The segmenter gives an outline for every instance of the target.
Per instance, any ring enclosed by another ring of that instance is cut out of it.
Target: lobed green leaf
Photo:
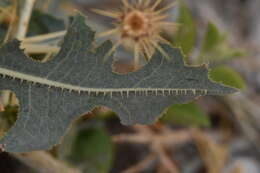
[[[98,106],[106,106],[116,112],[120,118],[122,123],[128,125],[137,124],[150,124],[155,122],[160,116],[163,111],[173,104],[183,104],[204,95],[221,95],[235,93],[238,90],[213,82],[208,79],[208,70],[205,66],[191,67],[185,65],[183,61],[183,56],[179,50],[168,45],[161,45],[165,52],[171,57],[169,60],[157,51],[148,64],[139,71],[123,75],[113,72],[111,66],[113,62],[112,56],[108,61],[104,62],[104,56],[108,53],[112,46],[111,42],[107,41],[97,48],[93,49],[94,33],[85,23],[85,19],[82,15],[77,15],[71,24],[64,39],[60,52],[51,61],[44,63],[40,63],[27,57],[19,47],[20,43],[16,41],[11,42],[3,46],[0,50],[0,90],[10,90],[14,92],[19,100],[20,106],[19,116],[14,126],[0,142],[0,143],[5,150],[11,152],[26,152],[36,150],[46,150],[57,144],[72,122],[81,115],[92,110]]]

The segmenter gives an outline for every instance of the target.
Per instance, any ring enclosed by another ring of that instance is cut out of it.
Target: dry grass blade
[[[61,161],[58,160],[53,157],[48,153],[44,151],[37,151],[35,152],[26,153],[18,154],[11,154],[15,157],[38,172],[41,173],[65,173],[80,173],[82,172],[78,170],[70,167]]]
[[[121,172],[124,173],[139,173],[147,168],[155,161],[156,157],[156,155],[152,153],[148,155],[145,159],[141,161],[137,164],[133,166],[132,166],[124,171]]]
[[[29,54],[40,54],[44,53],[42,54],[47,53],[58,53],[60,49],[60,47],[51,45],[35,44],[23,44],[22,43],[21,48],[26,50],[24,51]]]
[[[197,129],[193,129],[191,132],[194,140],[195,140],[197,146],[201,156],[202,160],[203,160],[208,171],[208,173],[218,173],[222,172],[226,162],[228,158],[228,151],[226,147],[224,146],[219,145],[212,141],[209,137],[199,130]]]
[[[3,104],[1,100],[1,97],[0,100],[0,112],[3,112],[5,109]]]
[[[57,31],[59,32],[55,32],[41,35],[34,36],[30,37],[24,38],[22,43],[37,43],[45,41],[56,38],[63,37],[66,33],[66,31]]]

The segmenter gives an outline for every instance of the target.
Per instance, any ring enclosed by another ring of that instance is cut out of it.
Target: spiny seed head
[[[144,56],[148,61],[152,56],[155,50],[157,49],[167,58],[169,57],[160,46],[159,43],[171,44],[160,35],[165,31],[175,31],[178,25],[173,22],[166,22],[168,15],[163,13],[170,8],[175,5],[175,1],[171,4],[164,8],[157,10],[158,5],[163,1],[161,0],[137,0],[133,3],[129,3],[128,0],[122,0],[123,4],[122,10],[118,11],[107,11],[95,9],[93,11],[99,14],[110,17],[114,18],[116,21],[115,28],[112,29],[99,34],[99,36],[103,36],[114,35],[118,36],[118,40],[108,54],[109,55],[114,51],[115,51],[117,47],[121,45],[134,51],[134,65],[137,67],[139,64],[139,59],[140,55]]]
[[[150,21],[146,15],[140,11],[139,10],[135,10],[130,12],[128,12],[130,13],[123,17],[122,24],[122,37],[139,38],[147,36],[149,32]]]

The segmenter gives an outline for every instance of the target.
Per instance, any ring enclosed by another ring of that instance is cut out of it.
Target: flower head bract
[[[176,31],[178,24],[174,22],[167,21],[169,14],[164,13],[175,5],[177,1],[175,1],[165,7],[158,9],[158,7],[163,0],[136,0],[131,3],[127,0],[122,0],[123,6],[120,10],[114,11],[95,9],[93,11],[101,15],[102,15],[116,19],[115,27],[112,29],[101,33],[98,35],[102,37],[106,36],[115,35],[119,38],[112,48],[107,55],[109,55],[117,49],[121,45],[134,51],[134,64],[136,68],[140,62],[140,56],[144,56],[148,61],[152,56],[156,49],[162,53],[166,58],[169,57],[165,52],[160,45],[160,43],[164,43],[169,44],[167,40],[162,37],[162,33],[165,31]]]

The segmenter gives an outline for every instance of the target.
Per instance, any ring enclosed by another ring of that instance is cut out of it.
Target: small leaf
[[[219,43],[225,40],[224,36],[220,35],[220,34],[217,28],[214,24],[210,23],[209,22],[205,36],[203,45],[202,46],[202,52],[208,52],[215,48]]]
[[[227,40],[225,35],[221,34],[218,29],[214,24],[210,23],[209,23],[202,46],[200,55],[199,59],[199,63],[207,62],[214,63],[228,60],[239,57],[243,56],[246,54],[242,50],[234,48],[231,47]]]
[[[60,153],[61,157],[70,163],[77,167],[84,172],[89,173],[87,172],[96,173],[107,173],[111,167],[113,156],[113,147],[111,139],[109,135],[103,127],[95,126],[91,127],[87,126],[80,126],[77,128],[76,126],[75,132],[65,137],[64,142],[61,147]],[[68,142],[71,145],[67,145]]]
[[[186,66],[183,61],[183,57],[179,49],[173,48],[168,45],[162,45],[162,49],[171,57],[167,59],[158,51],[154,55],[149,63],[139,71],[123,75],[114,73],[111,68],[113,60],[111,56],[104,64],[104,56],[111,50],[112,46],[111,42],[107,41],[95,50],[93,47],[94,33],[85,23],[85,18],[77,14],[68,30],[60,51],[51,61],[45,63],[41,63],[34,61],[26,56],[23,51],[19,49],[20,44],[17,40],[3,46],[0,50],[0,90],[10,90],[14,92],[19,100],[20,106],[20,112],[15,125],[0,142],[4,147],[6,151],[13,152],[22,152],[47,149],[58,143],[60,138],[64,135],[70,124],[74,119],[98,106],[105,106],[111,109],[118,114],[123,124],[131,125],[137,123],[146,124],[150,124],[155,122],[166,108],[173,104],[179,104],[186,103],[201,96],[230,94],[236,92],[236,89],[215,83],[208,79],[208,70],[205,66],[195,67]]]
[[[231,68],[227,66],[217,66],[219,67],[213,68],[210,72],[210,76],[212,80],[223,83],[223,84],[234,87],[240,89],[244,89],[246,88],[246,84],[245,82],[239,73],[235,71]]]
[[[197,104],[193,103],[188,103],[190,104],[177,105],[171,106],[162,118],[162,121],[167,123],[171,123],[179,125],[190,126],[201,127],[201,126],[205,127],[209,127],[210,125],[210,121],[208,116],[207,115]]]
[[[174,45],[182,48],[183,51],[185,55],[189,55],[193,49],[195,45],[197,34],[197,28],[191,13],[187,5],[182,2],[180,4],[180,15],[178,21],[181,25],[180,26],[177,33],[174,36]]]

